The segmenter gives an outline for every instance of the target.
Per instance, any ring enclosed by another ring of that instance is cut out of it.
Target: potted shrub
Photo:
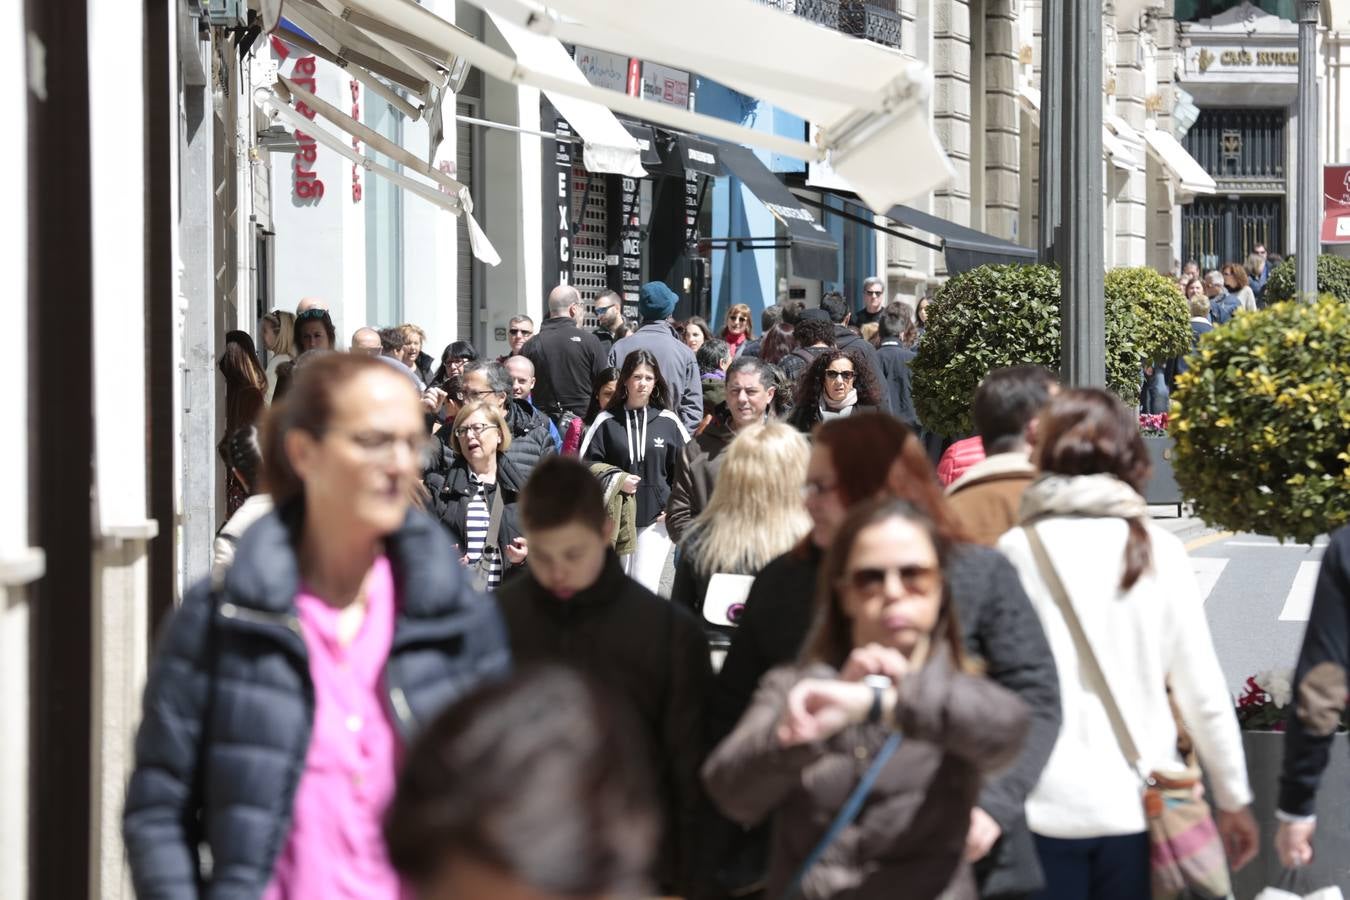
[[[1058,269],[1037,265],[981,266],[948,280],[929,307],[927,326],[912,366],[914,399],[917,413],[926,428],[947,437],[973,433],[970,403],[979,382],[991,369],[1023,363],[1037,363],[1058,372],[1060,365],[1060,275]],[[1108,293],[1106,304],[1107,386],[1131,406],[1137,403],[1140,380],[1140,362],[1144,355],[1139,344],[1142,329],[1133,300],[1120,292]]]
[[[1177,443],[1172,465],[1182,493],[1194,503],[1196,514],[1212,525],[1238,532],[1247,531],[1305,543],[1350,521],[1350,341],[1350,304],[1327,299],[1314,303],[1285,302],[1241,316],[1203,336],[1186,372],[1178,377],[1169,431]]]
[[[1176,287],[1174,281],[1147,267],[1114,269],[1106,274],[1104,285],[1108,306],[1125,303],[1130,304],[1136,320],[1134,340],[1142,360],[1160,365],[1190,350],[1192,337],[1186,301]]]
[[[1152,470],[1144,492],[1145,499],[1151,504],[1165,504],[1176,505],[1180,518],[1183,499],[1172,468],[1174,442],[1167,432],[1169,414],[1150,414],[1140,413],[1140,432],[1149,454]]]
[[[1343,302],[1350,302],[1350,259],[1329,254],[1322,254],[1317,259],[1317,290],[1320,296],[1328,295]],[[1262,297],[1266,305],[1295,299],[1297,265],[1295,257],[1289,257],[1271,271]]]

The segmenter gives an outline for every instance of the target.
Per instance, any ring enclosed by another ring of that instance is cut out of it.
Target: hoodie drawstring
[[[626,410],[625,427],[626,440],[631,465],[635,470],[645,458],[645,454],[648,425],[648,419],[645,408]],[[633,431],[634,425],[638,426],[639,434],[635,445]]]

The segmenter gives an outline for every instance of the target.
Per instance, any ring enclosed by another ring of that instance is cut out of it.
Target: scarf
[[[822,421],[849,415],[857,403],[857,389],[851,389],[843,402],[837,405],[828,399],[826,394],[822,392],[820,398],[819,407]]]
[[[1134,489],[1114,476],[1105,474],[1074,476],[1047,474],[1041,476],[1025,489],[1020,506],[1020,520],[1024,523],[1041,516],[1062,515],[1094,517],[1143,518],[1149,514],[1146,502]]]

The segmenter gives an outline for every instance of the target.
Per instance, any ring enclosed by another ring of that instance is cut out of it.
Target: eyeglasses
[[[328,429],[329,433],[341,435],[359,448],[365,456],[374,461],[383,461],[393,458],[396,448],[400,446],[404,447],[414,459],[421,460],[429,445],[427,437],[422,434],[402,436],[377,430],[368,430],[350,431],[339,429]]]
[[[524,335],[528,336],[533,334],[532,330],[517,328],[511,328],[508,333],[512,336]]]
[[[501,393],[501,392],[490,390],[483,390],[481,391],[467,391],[463,392],[462,396],[471,401],[475,401]]]
[[[940,576],[939,570],[935,567],[918,565],[907,565],[896,567],[863,567],[846,572],[842,581],[856,591],[867,594],[877,594],[886,588],[889,577],[893,574],[897,576],[904,591],[914,594],[924,594],[931,593],[937,588]]]
[[[480,437],[485,432],[499,429],[499,425],[484,423],[474,423],[474,424],[462,426],[455,428],[453,433],[457,437],[462,438],[469,435],[476,437]]]
[[[826,378],[830,380],[837,380],[847,382],[852,382],[855,376],[855,372],[851,370],[846,371],[842,370],[827,369],[824,374]]]

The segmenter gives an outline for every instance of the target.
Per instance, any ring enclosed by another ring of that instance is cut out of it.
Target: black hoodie
[[[669,498],[677,461],[684,446],[690,438],[679,418],[672,412],[649,406],[639,409],[624,409],[617,416],[607,411],[599,414],[583,440],[579,455],[586,462],[604,462],[618,467],[641,478],[636,495],[636,525],[640,528],[650,525],[664,511]]]

